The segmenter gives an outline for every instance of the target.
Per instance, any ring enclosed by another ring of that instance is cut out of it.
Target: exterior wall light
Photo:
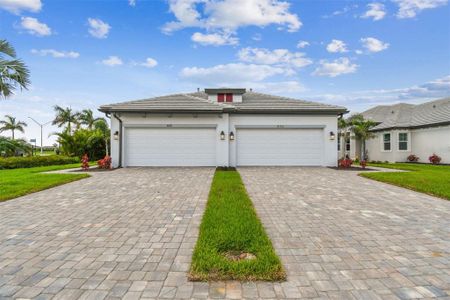
[[[225,135],[224,131],[221,131],[220,135],[220,139],[223,140],[225,140]]]
[[[232,132],[230,132],[229,137],[229,138],[232,142],[235,138],[234,133]]]
[[[329,135],[330,133],[330,140],[335,140],[335,133],[332,131],[330,131]]]
[[[119,138],[119,132],[117,131],[116,130],[113,136],[114,140],[118,140]]]

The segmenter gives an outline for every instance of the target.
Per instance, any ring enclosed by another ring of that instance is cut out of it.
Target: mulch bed
[[[328,167],[328,168],[341,171],[359,171],[357,172],[366,171],[375,171],[375,169],[365,168],[365,169],[358,167],[351,167],[347,168],[337,167]]]
[[[90,168],[86,170],[80,169],[74,170],[70,172],[110,172],[116,170],[114,169],[106,169],[94,168]]]

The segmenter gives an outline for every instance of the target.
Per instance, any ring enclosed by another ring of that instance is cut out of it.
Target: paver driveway
[[[37,297],[43,299],[55,297],[61,299],[86,299],[154,297],[190,297],[194,285],[186,283],[186,276],[193,247],[198,236],[198,226],[206,203],[214,168],[138,168],[134,169],[122,169],[106,173],[95,173],[93,177],[9,201],[0,204],[0,297],[30,298]]]
[[[444,297],[450,295],[450,201],[435,198],[404,189],[359,177],[352,171],[338,171],[322,168],[239,168],[240,172],[252,200],[287,270],[288,282],[280,284],[285,296],[320,297],[348,299],[402,299]]]
[[[288,272],[288,281],[281,283],[242,283],[237,282],[195,283],[187,282],[186,275],[214,170],[210,168],[136,168],[98,174],[94,177],[5,202],[0,204],[0,298],[80,299],[145,298],[284,298],[396,299],[445,297],[450,291],[450,202],[358,177],[353,172],[340,172],[323,168],[243,168],[239,169],[256,208]]]

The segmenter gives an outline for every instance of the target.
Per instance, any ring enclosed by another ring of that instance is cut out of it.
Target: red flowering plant
[[[81,159],[81,166],[83,170],[88,170],[89,168],[89,158],[87,154],[84,154]]]
[[[367,165],[367,161],[365,160],[361,160],[360,165],[362,168],[363,169],[365,169]]]
[[[437,155],[434,152],[433,155],[432,154],[429,158],[430,163],[435,164],[439,164],[441,161],[441,157]]]
[[[111,157],[107,155],[104,158],[97,161],[98,167],[100,169],[110,169],[111,167]]]
[[[347,158],[340,159],[339,162],[339,167],[342,168],[350,168],[353,163],[353,160],[347,157]]]
[[[407,159],[409,162],[417,162],[419,159],[419,157],[413,154],[412,154],[408,156]]]

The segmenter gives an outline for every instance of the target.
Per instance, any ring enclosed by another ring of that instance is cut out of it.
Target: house
[[[344,107],[305,101],[259,93],[240,88],[220,88],[181,94],[176,94],[134,101],[101,106],[99,110],[107,114],[111,119],[111,151],[113,167],[152,166],[264,166],[274,165],[293,166],[333,166],[337,165],[336,138],[338,117],[347,111]]]
[[[371,131],[375,134],[375,137],[366,141],[366,146],[368,159],[373,161],[406,162],[408,156],[413,154],[419,157],[419,162],[429,163],[428,157],[435,153],[442,158],[441,163],[445,163],[450,164],[450,98],[446,98],[417,105],[401,103],[392,105],[382,105],[374,107],[362,113],[363,117],[378,123]],[[351,137],[352,133],[349,136],[341,136],[338,142],[339,153],[339,157],[343,157],[348,154],[352,158],[360,157],[361,149],[361,145],[360,141]]]

